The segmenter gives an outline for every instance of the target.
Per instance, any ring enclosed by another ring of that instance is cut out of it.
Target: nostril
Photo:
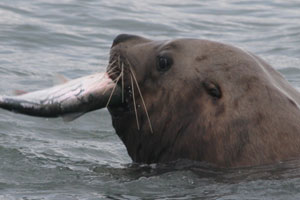
[[[139,36],[133,35],[125,34],[121,34],[117,36],[114,40],[112,46],[114,46],[120,43],[127,41],[131,39],[137,38]]]

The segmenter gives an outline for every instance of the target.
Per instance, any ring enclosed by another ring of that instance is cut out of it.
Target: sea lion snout
[[[127,34],[121,34],[119,35],[113,40],[112,47],[120,43],[136,38],[140,37],[139,36]]]

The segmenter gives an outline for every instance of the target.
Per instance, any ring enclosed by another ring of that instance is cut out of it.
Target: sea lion
[[[230,45],[212,41],[195,39],[178,39],[167,41],[155,41],[139,36],[122,34],[116,37],[112,45],[107,73],[111,80],[116,83],[114,87],[110,86],[112,103],[108,102],[107,106],[112,118],[112,122],[116,132],[125,145],[129,154],[133,161],[141,163],[151,163],[166,162],[181,159],[187,159],[207,162],[220,167],[236,167],[268,164],[280,161],[298,158],[300,154],[300,93],[288,83],[280,73],[276,71],[262,59],[251,53]],[[0,106],[9,109],[2,96],[2,104],[0,99]],[[103,103],[96,108],[105,107]],[[14,102],[11,96],[10,103]]]

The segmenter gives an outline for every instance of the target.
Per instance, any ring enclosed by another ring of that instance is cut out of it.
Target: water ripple
[[[50,86],[56,74],[61,74],[73,78],[99,71],[104,71],[107,64],[108,54],[113,38],[120,33],[128,33],[141,35],[155,39],[170,39],[182,37],[210,39],[232,44],[251,51],[264,58],[285,76],[295,87],[300,88],[300,11],[300,2],[296,0],[253,1],[247,0],[210,1],[148,0],[141,1],[131,0],[114,0],[108,1],[100,0],[58,0],[46,1],[2,0],[0,4],[0,90],[1,94],[11,94],[13,90],[18,89],[29,91]],[[59,119],[42,119],[13,114],[0,110],[0,199],[95,199],[104,198],[127,199],[257,199],[298,199],[300,183],[299,178],[299,163],[295,162],[284,165],[247,169],[237,169],[230,171],[217,170],[202,164],[192,164],[186,168],[174,163],[170,166],[133,166],[125,148],[114,132],[111,123],[111,118],[106,110],[90,113],[73,123],[65,124]]]

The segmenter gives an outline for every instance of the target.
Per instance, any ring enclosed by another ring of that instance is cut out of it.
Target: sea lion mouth
[[[122,103],[118,105],[109,105],[107,106],[113,110],[118,110],[118,112],[128,112],[133,111],[132,107],[133,101],[136,98],[133,98],[133,92],[132,88],[133,88],[132,84],[130,84],[132,80],[131,79],[133,73],[132,72],[132,68],[130,63],[127,58],[123,56],[119,53],[112,53],[110,57],[109,64],[107,68],[107,73],[110,78],[117,84],[119,88],[121,88]]]
[[[121,52],[112,51],[107,69],[107,74],[116,84],[121,89],[122,103],[117,105],[109,105],[107,106],[110,112],[113,117],[117,118],[125,114],[134,113],[136,119],[138,130],[140,129],[138,113],[138,108],[142,107],[144,111],[143,113],[145,114],[148,121],[151,132],[153,133],[151,122],[141,89],[137,79],[135,71],[133,66],[129,59],[120,53]]]

